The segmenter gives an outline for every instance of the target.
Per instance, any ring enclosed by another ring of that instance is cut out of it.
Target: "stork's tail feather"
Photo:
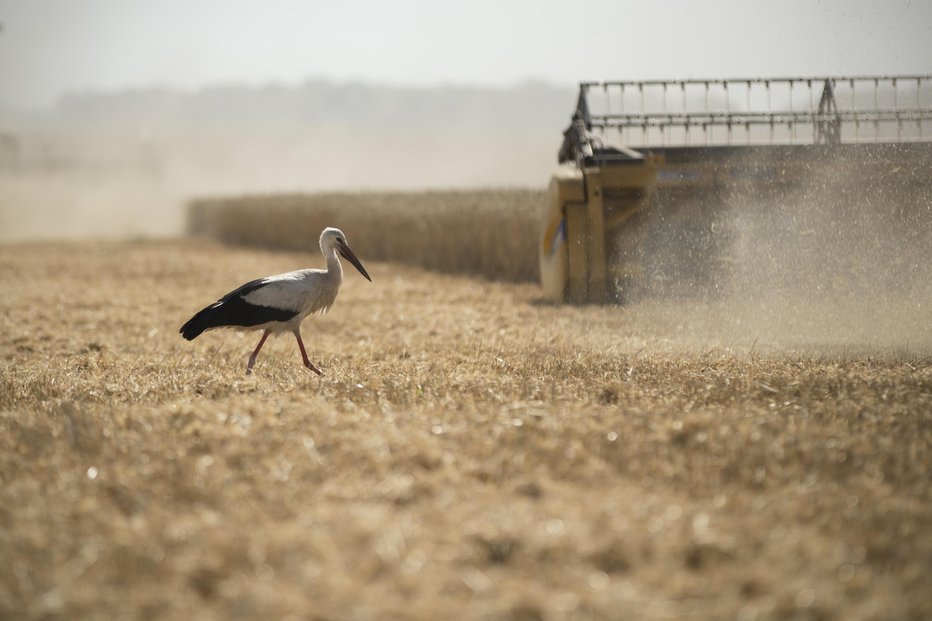
[[[270,279],[258,279],[245,284],[224,296],[219,300],[198,312],[181,327],[180,332],[187,340],[192,340],[208,329],[228,326],[233,327],[252,327],[274,322],[288,322],[298,315],[298,310],[250,303],[243,297],[269,284]]]
[[[192,317],[181,327],[179,331],[185,339],[192,341],[206,330],[217,325],[213,320],[217,308],[217,304],[206,307]]]

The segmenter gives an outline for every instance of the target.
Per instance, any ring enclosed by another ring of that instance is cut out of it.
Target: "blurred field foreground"
[[[539,272],[537,246],[545,192],[532,189],[480,189],[451,191],[335,193],[272,195],[254,195],[197,199],[189,205],[187,229],[189,233],[230,243],[277,249],[314,251],[320,231],[327,226],[336,226],[344,230],[363,260],[388,261],[419,266],[443,272],[479,275],[496,280],[519,282],[537,281]]]
[[[252,377],[242,374],[255,334],[209,333],[191,344],[177,335],[178,325],[205,302],[247,278],[305,264],[310,252],[264,252],[191,240],[131,242],[37,242],[0,245],[0,267],[7,286],[0,308],[0,619],[467,619],[484,620],[689,619],[827,620],[932,619],[929,464],[932,457],[932,363],[928,356],[802,352],[747,343],[732,349],[714,347],[685,326],[679,304],[666,314],[654,306],[554,306],[538,304],[537,285],[489,282],[374,261],[366,263],[374,282],[348,276],[333,311],[305,322],[303,333],[323,378],[306,372],[290,337],[270,340]]]

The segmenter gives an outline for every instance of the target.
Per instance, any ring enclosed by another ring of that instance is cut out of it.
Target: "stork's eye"
[[[344,243],[344,240],[342,238],[338,237],[337,236],[336,241],[339,243]]]

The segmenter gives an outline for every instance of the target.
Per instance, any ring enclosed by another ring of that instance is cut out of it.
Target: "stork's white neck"
[[[335,248],[332,247],[324,252],[327,264],[327,275],[337,283],[342,283],[343,275],[342,266]]]

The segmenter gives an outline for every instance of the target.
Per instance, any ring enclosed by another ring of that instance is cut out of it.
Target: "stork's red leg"
[[[322,376],[322,372],[314,366],[311,362],[308,357],[299,331],[297,329],[294,333],[304,362],[305,366],[317,374]]]
[[[265,330],[257,346],[250,357],[248,361],[246,372],[247,375],[252,373],[252,370],[256,360],[258,354],[264,343],[270,334],[270,330]]]

